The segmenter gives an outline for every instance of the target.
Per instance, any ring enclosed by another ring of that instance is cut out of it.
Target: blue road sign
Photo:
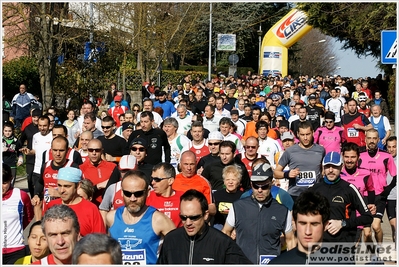
[[[381,33],[381,63],[384,64],[397,64],[397,31],[395,30],[383,30]]]

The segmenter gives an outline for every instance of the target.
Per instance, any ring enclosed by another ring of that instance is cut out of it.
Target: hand
[[[100,189],[98,190],[103,189],[106,187],[108,180],[104,181],[96,185],[97,189]]]
[[[74,138],[77,139],[79,137],[80,133],[78,130],[74,135]]]
[[[198,169],[197,172],[198,175],[202,175],[201,174],[203,170],[203,167],[202,167]]]
[[[375,204],[368,204],[367,207],[370,211],[372,215],[375,215],[376,213],[376,208]]]
[[[48,189],[48,194],[52,197],[60,197],[60,195],[57,189],[57,187],[53,187],[49,186]]]
[[[23,147],[25,148],[21,148],[19,151],[26,155],[29,155],[30,151],[27,147]]]
[[[334,235],[336,234],[341,230],[342,226],[342,220],[329,220],[327,227],[327,231],[332,235]]]
[[[19,158],[17,162],[17,166],[21,166],[23,163],[23,158]]]
[[[356,129],[360,129],[361,126],[358,124],[353,124],[353,127]]]
[[[232,234],[231,232],[231,237],[234,241],[236,238],[236,229],[233,229]]]
[[[300,168],[296,168],[289,171],[289,178],[294,178],[298,176],[300,172],[299,169]]]
[[[32,205],[35,206],[39,204],[40,204],[40,197],[39,199],[38,195],[35,195],[31,200]]]
[[[115,160],[114,157],[109,154],[105,153],[105,160],[108,161],[114,161]]]

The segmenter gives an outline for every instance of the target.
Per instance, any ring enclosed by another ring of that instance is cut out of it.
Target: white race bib
[[[347,136],[350,137],[358,137],[359,135],[359,131],[357,129],[353,128],[348,128],[347,131]]]
[[[296,178],[296,185],[299,186],[309,186],[313,185],[316,181],[316,172],[314,171],[301,171]]]

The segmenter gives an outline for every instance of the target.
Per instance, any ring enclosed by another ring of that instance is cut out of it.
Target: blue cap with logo
[[[341,154],[337,152],[334,151],[327,153],[323,160],[322,166],[329,165],[340,166],[343,164],[343,160]]]

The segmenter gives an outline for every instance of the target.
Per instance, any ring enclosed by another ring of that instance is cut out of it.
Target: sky
[[[342,44],[338,41],[334,42],[334,46],[337,62],[337,68],[341,68],[336,70],[334,74],[340,75],[346,77],[351,77],[356,78],[363,77],[367,77],[375,78],[379,73],[384,74],[380,69],[376,66],[380,58],[368,57],[362,57],[358,58],[356,54],[351,49],[345,50],[341,50]]]

